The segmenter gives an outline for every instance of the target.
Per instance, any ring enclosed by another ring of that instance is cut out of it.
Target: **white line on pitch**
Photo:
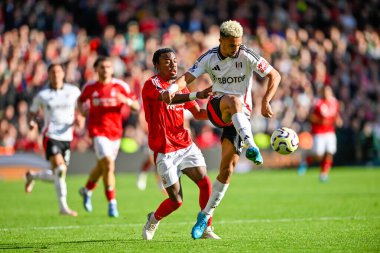
[[[302,222],[325,221],[333,221],[356,220],[367,220],[380,219],[380,216],[352,216],[350,217],[324,217],[302,218],[291,218],[269,219],[258,219],[236,220],[230,220],[214,221],[213,224],[228,224],[251,223],[268,223],[285,222],[283,223],[290,222]],[[25,227],[21,228],[17,227],[13,228],[0,228],[0,232],[13,231],[24,230],[22,231],[31,230],[55,230],[62,229],[60,230],[71,229],[93,228],[100,227],[98,228],[107,227],[141,227],[145,224],[139,223],[127,223],[123,224],[107,224],[85,225],[63,226],[34,227]],[[176,222],[172,223],[167,223],[166,225],[172,226],[193,224],[193,222]]]

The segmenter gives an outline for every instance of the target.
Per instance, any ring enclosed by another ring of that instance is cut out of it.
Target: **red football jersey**
[[[318,118],[318,122],[316,123],[312,123],[311,126],[311,132],[316,134],[321,133],[325,133],[334,132],[335,130],[335,122],[338,115],[339,106],[338,102],[335,98],[331,98],[329,99],[318,99],[315,104],[312,111],[312,114]]]
[[[123,104],[118,101],[116,97],[119,92],[128,97],[131,97],[130,89],[127,83],[114,77],[109,84],[102,84],[97,81],[85,84],[82,90],[82,93],[79,98],[79,102],[83,103],[89,101],[90,109],[89,107],[88,122],[88,130],[91,137],[104,136],[112,140],[121,139],[123,130],[122,125],[122,118],[121,109]]]
[[[187,102],[183,104],[176,104],[169,105],[158,99],[161,92],[165,91],[169,87],[169,83],[165,81],[159,76],[155,75],[146,81],[142,90],[142,95],[143,105],[145,112],[145,118],[148,124],[148,143],[151,150],[155,152],[164,153],[174,152],[174,151],[185,148],[191,145],[192,140],[188,131],[184,127],[184,109],[188,109],[197,105],[195,101]],[[187,88],[186,88],[179,92],[185,93],[189,92]]]

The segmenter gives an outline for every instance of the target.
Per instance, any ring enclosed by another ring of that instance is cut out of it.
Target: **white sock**
[[[54,175],[52,170],[48,169],[49,170],[44,170],[37,172],[35,172],[31,174],[33,179],[36,179],[49,182],[54,182]]]
[[[67,187],[65,179],[66,177],[66,166],[64,165],[60,165],[55,168],[54,173],[54,180],[55,188],[57,195],[61,211],[62,210],[66,210],[68,209],[67,198]]]
[[[229,184],[223,184],[216,179],[214,183],[212,188],[212,192],[210,197],[206,206],[203,210],[207,217],[211,217],[213,214],[215,210],[215,209],[219,204],[223,198],[228,188]]]
[[[239,112],[232,115],[232,121],[235,128],[237,132],[240,136],[244,143],[250,147],[257,147],[257,146],[254,141],[251,129],[251,126],[250,122],[244,113]]]

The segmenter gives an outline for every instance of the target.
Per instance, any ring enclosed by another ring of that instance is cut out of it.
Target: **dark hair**
[[[63,69],[64,69],[63,65],[59,63],[53,63],[49,65],[47,69],[48,74],[49,73],[51,69],[55,67],[55,66],[59,66]]]
[[[173,49],[169,48],[162,48],[155,51],[155,53],[153,55],[153,60],[152,58],[153,65],[154,65],[158,64],[160,56],[162,55],[160,54],[169,53],[174,53],[175,55],[175,51]]]
[[[99,56],[94,63],[93,66],[95,68],[102,62],[110,60],[109,59],[109,58],[105,56]]]

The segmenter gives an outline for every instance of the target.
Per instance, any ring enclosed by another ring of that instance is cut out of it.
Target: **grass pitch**
[[[80,214],[77,218],[58,216],[58,206],[53,185],[38,181],[32,194],[26,195],[23,191],[23,182],[0,182],[0,251],[9,252],[175,252],[341,252],[380,252],[380,168],[334,168],[328,183],[319,183],[317,169],[311,169],[305,176],[299,177],[294,170],[270,171],[255,171],[245,174],[234,174],[230,187],[220,206],[216,210],[213,224],[216,232],[223,240],[191,240],[190,232],[199,210],[198,201],[198,189],[187,177],[182,177],[184,196],[184,205],[162,221],[153,241],[142,241],[141,231],[146,219],[146,214],[155,209],[165,197],[157,188],[153,175],[149,177],[147,191],[139,191],[135,186],[136,174],[117,174],[117,195],[120,218],[109,218],[102,184],[101,182],[93,195],[94,213],[85,213],[78,190],[86,181],[87,175],[69,176],[67,180],[69,189],[68,200],[70,206]],[[211,171],[210,177],[213,182],[216,174]]]

